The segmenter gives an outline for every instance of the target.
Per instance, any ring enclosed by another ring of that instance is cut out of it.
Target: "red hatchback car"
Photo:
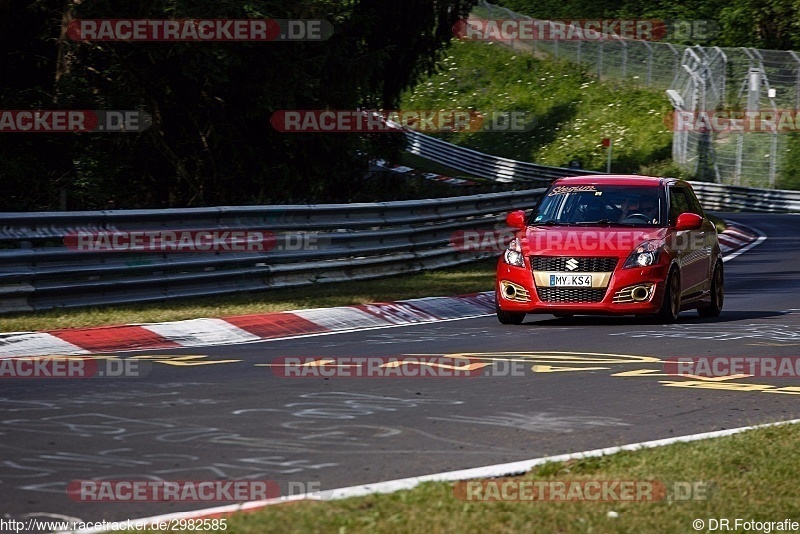
[[[678,179],[637,176],[580,176],[554,181],[527,218],[524,211],[514,211],[507,216],[507,224],[517,232],[498,262],[495,291],[497,317],[502,324],[520,324],[528,313],[548,313],[561,317],[583,314],[601,314],[654,316],[665,322],[674,322],[681,310],[696,309],[701,317],[717,317],[721,312],[724,296],[723,264],[715,226],[706,216],[690,185]]]

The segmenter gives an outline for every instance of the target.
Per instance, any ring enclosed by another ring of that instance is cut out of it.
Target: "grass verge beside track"
[[[796,474],[800,468],[800,426],[795,424],[757,429],[730,436],[567,462],[546,464],[523,476],[503,480],[570,481],[659,481],[668,485],[687,482],[707,489],[702,499],[692,500],[577,502],[488,502],[459,500],[454,495],[452,482],[425,483],[412,490],[336,501],[306,501],[270,506],[257,511],[227,516],[227,533],[258,534],[265,532],[330,532],[337,533],[386,532],[398,533],[427,532],[547,532],[571,533],[602,532],[693,532],[693,520],[704,521],[703,533],[713,529],[712,519],[727,518],[732,531],[736,520],[781,522],[785,520],[800,521],[800,502],[797,498]],[[736,531],[764,532],[769,530],[740,527]],[[612,510],[618,517],[608,517]],[[772,532],[781,530],[773,525]]]

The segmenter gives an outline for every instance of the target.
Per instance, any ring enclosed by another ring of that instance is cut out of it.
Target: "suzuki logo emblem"
[[[571,271],[573,271],[578,268],[579,264],[579,262],[574,258],[570,258],[570,259],[566,261],[566,268]]]

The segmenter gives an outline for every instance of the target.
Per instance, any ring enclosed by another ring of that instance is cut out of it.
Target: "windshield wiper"
[[[576,223],[569,222],[559,221],[551,219],[550,220],[535,222],[531,225],[558,226],[572,226]]]
[[[623,226],[628,226],[628,224],[618,222],[614,221],[609,221],[611,220],[605,218],[597,221],[590,221],[575,223],[575,224],[583,226],[586,225],[614,226],[620,225]]]

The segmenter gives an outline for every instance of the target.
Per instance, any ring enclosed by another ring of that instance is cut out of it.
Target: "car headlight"
[[[509,244],[503,256],[505,263],[515,266],[521,267],[525,267],[524,255],[523,256],[520,242],[518,238],[514,238]]]
[[[642,243],[633,250],[627,258],[623,268],[638,268],[651,266],[657,263],[661,252],[664,246],[662,242],[655,240],[650,240]]]

